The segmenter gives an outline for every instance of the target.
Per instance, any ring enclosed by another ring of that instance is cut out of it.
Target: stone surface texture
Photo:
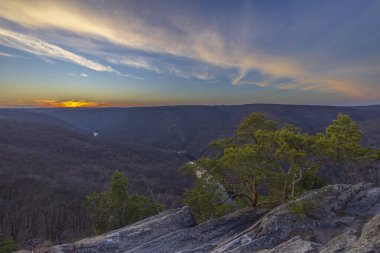
[[[316,252],[325,253],[339,252],[360,253],[380,253],[380,188],[364,183],[355,185],[330,185],[318,190],[314,190],[306,193],[294,201],[281,205],[270,211],[264,210],[244,209],[214,220],[197,225],[188,207],[170,210],[115,231],[102,235],[86,239],[70,244],[55,246],[44,252],[50,253],[57,252],[65,253],[140,252],[164,253],[177,252],[185,253],[224,252],[244,252],[277,253],[283,252],[296,253],[312,253]],[[307,203],[307,209],[297,213],[291,211],[291,206],[300,202]]]

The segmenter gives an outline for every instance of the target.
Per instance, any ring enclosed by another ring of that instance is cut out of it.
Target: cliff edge
[[[323,253],[338,252],[380,252],[380,187],[375,187],[370,184],[363,184],[353,185],[330,185],[318,190],[309,191],[296,200],[279,206],[272,210],[262,210],[244,209],[214,220],[197,225],[191,214],[189,207],[169,210],[126,227],[98,236],[84,239],[75,243],[55,246],[44,252],[48,253],[100,252],[150,252],[158,253],[179,252],[183,253],[200,252],[245,252],[278,253],[282,252],[307,253],[319,252]]]

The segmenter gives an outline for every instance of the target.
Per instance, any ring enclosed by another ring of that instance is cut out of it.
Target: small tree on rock
[[[157,208],[156,203],[143,196],[137,195],[132,195],[127,192],[128,181],[124,174],[120,172],[116,172],[112,175],[110,187],[107,191],[100,193],[94,193],[86,196],[85,203],[91,212],[95,220],[95,229],[98,234],[125,226],[139,220],[152,215],[157,214]],[[162,210],[162,206],[160,206],[158,210]]]

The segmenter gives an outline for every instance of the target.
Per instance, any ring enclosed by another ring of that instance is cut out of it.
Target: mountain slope
[[[74,110],[64,109],[41,111],[66,122],[89,133],[96,132],[103,138],[142,145],[167,150],[173,150],[181,153],[192,159],[209,153],[208,145],[210,141],[231,136],[243,118],[253,112],[263,112],[281,124],[288,123],[295,125],[305,132],[312,133],[323,131],[336,117],[340,113],[349,114],[354,120],[358,121],[363,132],[363,144],[375,147],[380,147],[380,106],[337,107],[333,106],[285,105],[254,104],[250,105],[224,106],[180,106],[136,108],[113,108],[79,109]],[[355,183],[367,181],[379,184],[380,180],[380,163],[374,166],[361,168],[324,167],[319,173],[330,183]]]
[[[0,233],[9,234],[20,243],[33,238],[36,239],[43,238],[55,241],[61,241],[71,240],[91,233],[92,225],[87,212],[82,203],[84,196],[95,191],[103,191],[108,183],[110,175],[117,170],[124,172],[129,179],[129,192],[150,195],[148,188],[155,194],[155,198],[164,203],[169,207],[175,207],[182,204],[182,189],[190,184],[189,180],[177,172],[178,168],[188,160],[172,152],[166,152],[139,146],[96,138],[92,135],[76,131],[70,126],[46,115],[31,112],[5,111],[0,111]]]

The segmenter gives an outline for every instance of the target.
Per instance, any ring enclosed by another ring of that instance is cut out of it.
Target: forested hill
[[[83,204],[84,197],[95,191],[99,192],[105,189],[112,173],[117,170],[123,172],[129,179],[129,192],[149,195],[149,188],[160,202],[164,203],[168,208],[182,205],[182,189],[190,184],[190,180],[177,172],[178,168],[188,160],[172,152],[166,152],[139,146],[96,138],[92,134],[88,134],[78,131],[67,123],[47,115],[27,111],[9,110],[0,110],[0,234],[4,234],[13,238],[19,243],[30,244],[32,240],[47,239],[54,242],[70,241],[93,233],[93,225]]]
[[[163,149],[179,151],[194,157],[206,154],[209,141],[230,136],[244,117],[253,112],[266,112],[270,118],[283,123],[290,123],[300,128],[304,131],[312,133],[322,131],[340,113],[349,114],[354,120],[359,122],[365,134],[365,144],[374,145],[380,145],[380,135],[378,131],[380,124],[380,106],[369,106],[347,107],[324,106],[287,105],[253,104],[247,105],[225,106],[176,106],[166,107],[120,108],[72,109],[42,110],[41,112],[45,113],[69,123],[78,128],[88,132],[98,132],[100,136],[107,138]]]

